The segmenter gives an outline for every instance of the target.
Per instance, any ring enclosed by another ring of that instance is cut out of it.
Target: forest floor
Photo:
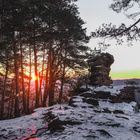
[[[0,140],[48,140],[46,139],[53,140],[93,140],[91,139],[104,140],[139,140],[140,138],[140,114],[137,107],[136,100],[134,96],[135,92],[139,92],[140,84],[140,80],[127,81],[121,80],[119,81],[114,81],[113,85],[109,86],[105,86],[97,87],[90,86],[89,85],[87,89],[86,86],[82,86],[76,96],[72,97],[68,104],[56,105],[49,108],[39,108],[35,110],[33,114],[13,119],[0,121]]]

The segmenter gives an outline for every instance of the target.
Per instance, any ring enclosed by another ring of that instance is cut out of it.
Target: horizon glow
[[[115,72],[111,72],[110,75],[113,80],[118,79],[140,79],[140,71],[138,70],[134,70],[130,71],[125,71]]]

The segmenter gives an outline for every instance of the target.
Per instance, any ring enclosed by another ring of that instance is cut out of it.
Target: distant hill
[[[140,85],[140,79],[127,79],[123,80],[113,80],[113,84],[114,86],[121,85],[131,84],[135,83],[136,85]]]

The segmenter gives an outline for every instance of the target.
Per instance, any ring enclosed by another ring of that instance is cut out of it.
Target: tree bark
[[[15,38],[13,41],[13,45],[14,59],[14,64],[15,78],[15,95],[16,93],[15,100],[15,115],[17,118],[20,114],[19,109],[19,102],[18,98],[19,94],[19,77],[18,62],[18,58],[17,49],[15,41]]]
[[[44,72],[44,68],[45,58],[45,48],[44,50],[43,57],[42,66],[42,70],[40,76],[39,74],[40,79],[40,82],[39,93],[41,97],[41,104],[43,104],[43,100],[42,89],[42,85]]]
[[[54,79],[54,75],[55,71],[54,68],[55,70],[53,63],[54,65],[54,60],[53,62],[54,58],[52,48],[50,48],[50,58],[49,69],[50,67],[49,72],[49,85],[48,89],[49,97],[49,104],[48,102],[49,106],[55,105],[54,104],[54,90],[55,84],[53,83],[55,83]]]
[[[62,101],[63,91],[65,76],[66,72],[65,71],[66,67],[66,63],[67,51],[65,49],[64,52],[65,50],[64,54],[64,58],[61,59],[64,59],[63,62],[62,74],[61,81],[61,86],[59,96],[59,103],[63,102]]]
[[[6,64],[6,70],[4,80],[3,89],[1,103],[1,107],[0,118],[3,118],[4,108],[4,102],[6,90],[6,85],[8,73],[8,59],[5,61],[7,61]],[[6,53],[6,55],[7,55],[7,54]]]
[[[50,68],[49,66],[50,64],[49,65],[50,61],[50,53],[48,53],[48,58],[46,70],[45,83],[44,91],[43,98],[43,103],[42,104],[44,108],[46,105],[46,103],[48,95],[48,90],[49,80],[49,76],[48,76]]]
[[[23,61],[23,50],[21,40],[21,32],[20,34],[20,55],[21,63],[20,61],[21,65],[21,77],[22,85],[22,89],[23,97],[22,95],[23,101],[23,112],[27,113],[25,112],[27,112],[26,109],[26,98],[25,91],[24,78],[24,74]]]
[[[29,79],[28,86],[27,99],[27,107],[26,105],[27,109],[26,108],[28,114],[30,111],[30,93],[31,79],[31,72],[32,66],[31,62],[32,64],[31,60],[32,62],[31,57],[31,46],[29,46]]]
[[[34,41],[33,39],[33,44],[34,58],[34,70],[36,79],[35,80],[35,87],[36,97],[35,108],[38,108],[39,106],[39,95],[38,86],[39,88],[38,81],[38,70],[37,66],[38,68],[37,63],[37,52],[36,41],[35,36],[36,38],[35,24],[35,19],[33,16],[34,28],[33,35]]]
[[[65,74],[65,64],[64,64],[62,72],[61,83],[60,91],[59,96],[59,103],[63,102],[62,101],[63,91],[64,84]]]

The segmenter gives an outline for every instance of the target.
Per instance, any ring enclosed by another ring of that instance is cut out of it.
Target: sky
[[[119,25],[124,22],[127,24],[125,25],[133,24],[133,23],[135,20],[126,19],[128,18],[123,14],[118,14],[112,11],[109,7],[109,4],[110,6],[112,0],[80,0],[77,2],[78,8],[79,6],[80,15],[85,22],[86,22],[85,27],[87,27],[87,32],[88,34],[93,31],[101,25],[103,24],[101,23],[109,23],[111,22],[116,25]],[[114,41],[112,44],[112,45],[105,50],[113,55],[115,59],[115,63],[111,66],[112,72],[119,72],[136,71],[140,70],[140,42],[136,42],[132,45],[134,46],[129,46],[126,44],[124,44],[120,46],[115,45]],[[91,48],[98,47],[97,41],[93,40],[91,40],[89,44],[89,45]]]

